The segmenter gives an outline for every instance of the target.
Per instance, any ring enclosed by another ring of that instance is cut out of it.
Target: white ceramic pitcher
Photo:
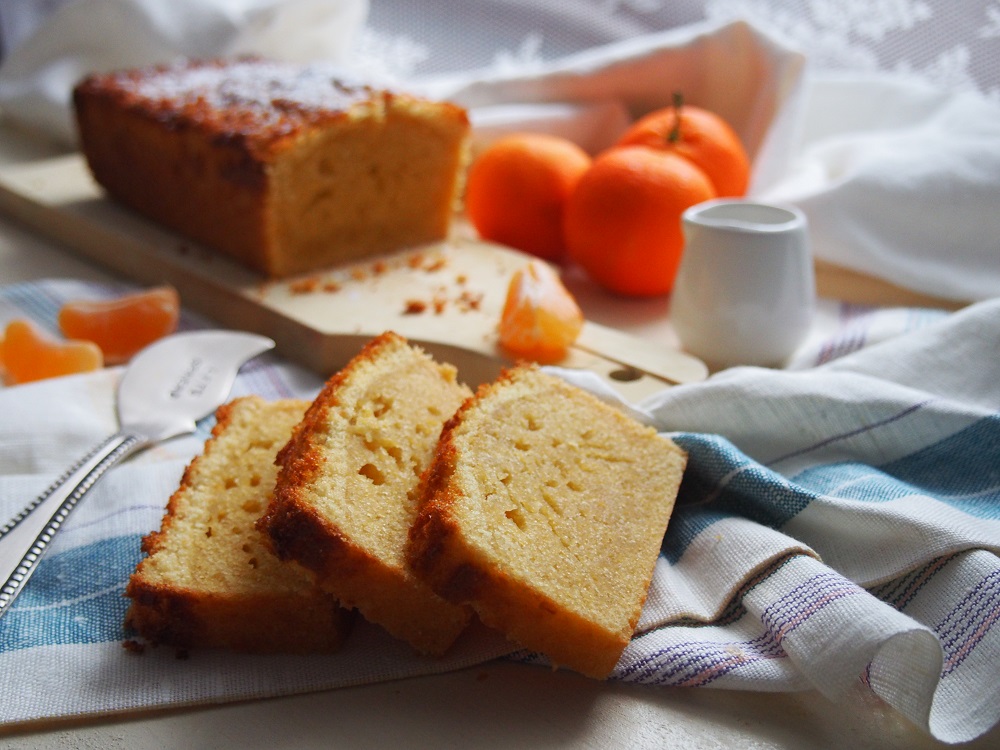
[[[703,360],[713,371],[736,365],[780,366],[804,340],[810,328],[815,309],[815,279],[805,216],[795,207],[758,203],[742,199],[718,199],[694,206],[685,212],[682,219],[686,245],[671,299],[670,320],[685,349]]]

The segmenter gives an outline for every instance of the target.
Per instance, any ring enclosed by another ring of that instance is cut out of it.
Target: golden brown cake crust
[[[170,496],[160,528],[143,537],[142,550],[146,554],[127,584],[126,595],[131,601],[124,624],[151,643],[187,648],[195,647],[224,648],[250,652],[315,653],[337,651],[347,638],[353,618],[333,597],[314,586],[303,571],[286,571],[294,586],[268,585],[266,581],[239,591],[188,584],[154,570],[151,560],[156,554],[169,552],[172,534],[182,534],[183,514],[195,512],[186,506],[186,497],[197,490],[201,475],[209,471],[217,441],[233,428],[234,416],[241,408],[265,403],[257,397],[246,397],[224,404],[216,411],[216,423],[203,451],[187,465],[177,490]],[[305,407],[305,402],[274,403],[276,409],[287,408],[297,416]]]
[[[167,587],[145,585],[139,580],[129,584],[128,595],[132,600],[126,615],[125,626],[152,644],[164,644],[182,648],[222,648],[251,653],[326,653],[338,651],[347,639],[353,614],[344,610],[331,595],[308,601],[292,596],[261,596],[243,599],[237,602],[207,598],[202,593]]]
[[[430,582],[437,593],[450,601],[465,602],[470,600],[482,589],[489,577],[489,572],[478,566],[457,560],[455,556],[456,539],[461,535],[451,511],[460,490],[451,484],[459,454],[453,438],[453,433],[468,411],[495,389],[512,380],[514,369],[505,367],[494,382],[481,384],[472,398],[468,399],[444,424],[435,452],[434,458],[421,480],[421,506],[410,530],[406,561],[416,573]],[[449,571],[446,576],[440,574],[443,569]]]
[[[74,102],[78,105],[93,99],[104,99],[116,107],[155,121],[171,131],[196,130],[212,138],[215,144],[238,147],[256,162],[266,162],[279,149],[282,142],[299,134],[306,129],[344,118],[352,106],[375,98],[393,96],[361,83],[343,80],[341,71],[320,65],[302,66],[250,57],[233,59],[190,60],[171,64],[89,75],[74,88]]]

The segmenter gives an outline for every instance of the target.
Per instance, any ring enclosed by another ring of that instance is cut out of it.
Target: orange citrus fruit
[[[635,296],[650,296],[668,293],[672,288],[684,246],[680,215],[690,206],[717,197],[713,186],[703,171],[676,153],[639,146],[614,147],[599,155],[578,183],[567,205],[564,227],[569,255],[598,284],[616,293]]]
[[[589,155],[573,142],[553,135],[532,133],[516,133],[501,137],[486,147],[473,162],[468,173],[465,192],[465,207],[470,221],[483,239],[515,248],[550,261],[560,261],[565,251],[562,230],[564,208],[568,195],[591,162]]]
[[[574,298],[551,267],[540,261],[531,261],[512,275],[499,326],[499,340],[502,347],[518,358],[544,363],[558,362],[565,357],[569,346],[576,340],[583,326],[584,317]]]
[[[722,117],[702,108],[684,104],[677,99],[674,105],[653,111],[636,121],[620,138],[617,145],[640,145],[673,152],[692,162],[706,173],[714,186],[718,197],[739,197],[746,193],[750,176],[750,161],[741,141],[733,129]]]
[[[97,370],[103,366],[103,358],[100,348],[92,342],[79,340],[61,341],[48,335],[31,322],[23,319],[16,319],[9,322],[0,345],[0,361],[4,363],[5,379],[8,384],[14,385],[52,377]]]
[[[61,331],[67,338],[91,341],[100,346],[107,364],[119,364],[127,361],[137,352],[154,341],[176,330],[180,308],[179,295],[173,287],[165,285],[106,300],[84,300],[67,302],[60,310],[58,320]]]

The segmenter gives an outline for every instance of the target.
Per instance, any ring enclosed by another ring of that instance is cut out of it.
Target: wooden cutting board
[[[0,166],[0,210],[116,272],[144,284],[170,283],[179,290],[184,305],[226,326],[260,333],[276,339],[280,353],[326,377],[338,369],[372,337],[392,329],[457,367],[463,380],[472,385],[492,380],[509,360],[497,346],[496,329],[511,273],[526,262],[528,257],[504,247],[466,239],[456,239],[289,280],[271,281],[152,223],[109,200],[92,178],[79,153]],[[708,374],[702,362],[673,348],[644,342],[612,329],[588,322],[563,365],[595,372],[632,402],[670,385],[701,380]]]

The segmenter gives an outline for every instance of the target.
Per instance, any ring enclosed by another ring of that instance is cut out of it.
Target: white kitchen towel
[[[924,293],[956,301],[982,300],[1000,296],[1000,174],[1000,103],[966,91],[948,92],[920,82],[904,82],[881,75],[828,74],[812,80],[792,167],[775,183],[755,195],[762,200],[795,203],[808,217],[814,254],[821,259]]]
[[[518,67],[463,73],[417,82],[428,94],[451,99],[469,109],[478,146],[504,132],[529,129],[550,132],[574,139],[592,153],[611,146],[633,119],[654,109],[670,106],[675,93],[682,94],[686,102],[707,108],[723,117],[737,131],[753,162],[753,189],[757,191],[771,185],[790,168],[790,145],[797,137],[804,91],[806,57],[761,30],[739,21],[722,24],[704,23],[651,34],[573,55],[561,60]]]
[[[902,334],[888,338],[879,311],[854,311],[844,317],[856,331],[868,321],[886,340],[867,347],[856,333],[834,346],[815,349],[828,363],[789,372],[737,367],[700,383],[671,388],[637,405],[639,416],[672,435],[691,457],[636,635],[611,678],[649,684],[774,691],[817,689],[835,699],[860,680],[912,721],[943,741],[956,742],[977,737],[1000,720],[1000,686],[994,676],[1000,653],[1000,363],[1000,302],[986,302],[955,314],[888,314]],[[420,658],[373,626],[361,622],[342,653],[321,657],[254,656],[197,650],[181,661],[163,647],[136,655],[123,649],[124,583],[141,556],[140,537],[156,527],[187,460],[198,452],[212,421],[207,419],[194,437],[167,442],[114,469],[72,515],[28,586],[0,624],[0,723],[235,700],[315,690],[459,668],[502,656],[533,664],[543,660],[478,631],[444,661]],[[16,513],[74,460],[115,428],[113,397],[119,370],[0,389],[0,517]],[[119,294],[124,288],[51,280],[0,287],[0,323],[22,315],[50,327],[64,299]],[[310,396],[320,385],[317,377],[268,355],[244,367],[233,395]],[[601,386],[583,373],[563,373],[596,390]],[[185,317],[186,328],[202,323]]]

